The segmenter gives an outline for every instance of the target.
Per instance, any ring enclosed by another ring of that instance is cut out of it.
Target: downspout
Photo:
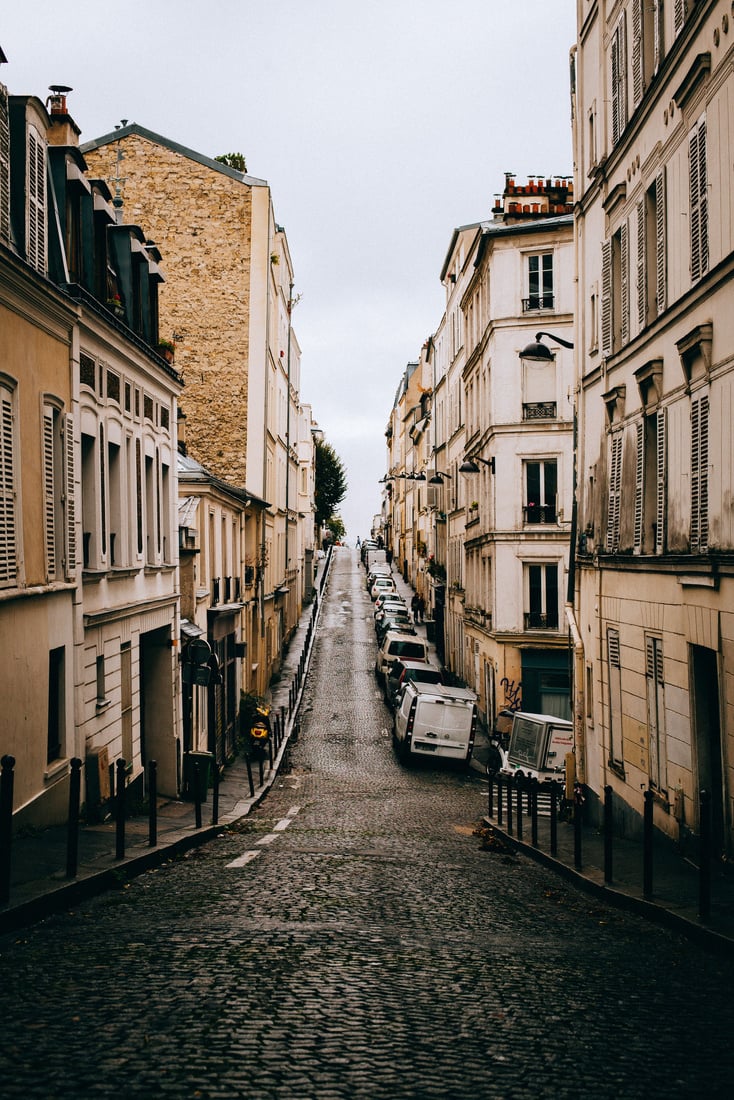
[[[270,282],[271,269],[269,259],[271,251],[271,197],[268,189],[268,220],[266,262],[266,298],[264,399],[263,472],[263,499],[267,498],[267,472],[269,405],[268,400],[269,352]],[[261,508],[261,537],[259,591],[258,595],[260,608],[260,630],[261,638],[265,637],[265,603],[266,509]]]
[[[290,515],[289,502],[291,431],[291,349],[293,290],[293,283],[292,278],[289,285],[288,315],[287,381],[287,407],[286,430],[286,468],[285,491],[285,579],[286,587],[289,587],[289,537]],[[287,605],[291,604],[292,594],[289,590],[288,594]]]

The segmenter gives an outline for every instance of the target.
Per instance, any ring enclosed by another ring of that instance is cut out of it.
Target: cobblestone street
[[[343,548],[334,560],[290,772],[279,777],[263,806],[209,844],[73,911],[0,939],[1,1089],[4,1098],[103,1097],[301,1098],[730,1097],[734,1057],[733,964],[646,922],[591,900],[534,863],[502,851],[485,851],[474,831],[486,807],[486,786],[478,772],[400,766],[391,748],[390,717],[375,683],[372,611],[357,554]]]

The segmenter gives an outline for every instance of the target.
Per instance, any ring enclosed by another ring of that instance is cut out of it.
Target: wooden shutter
[[[690,531],[690,550],[695,553],[705,553],[708,549],[708,423],[709,399],[707,394],[691,402],[691,508]]]
[[[629,230],[628,223],[624,222],[620,227],[620,306],[621,310],[620,325],[620,339],[623,347],[629,342],[629,319],[630,315],[629,300]]]
[[[633,108],[636,108],[641,101],[644,93],[643,48],[643,31],[642,0],[632,0],[632,74]]]
[[[46,153],[45,144],[33,128],[29,128],[27,149],[28,161],[28,188],[26,257],[29,264],[42,274],[46,274],[46,172],[45,167]]]
[[[43,480],[44,502],[44,522],[46,569],[48,582],[56,579],[56,484],[54,464],[55,457],[54,436],[54,409],[49,406],[44,406],[43,413]]]
[[[644,422],[640,421],[636,426],[636,469],[634,515],[634,535],[633,552],[638,555],[642,553],[643,531],[644,501],[644,443],[645,437]]]
[[[8,105],[8,95],[5,87],[0,84],[0,239],[7,242],[10,234],[9,219],[10,202],[9,198],[10,176],[10,143]]]
[[[666,309],[666,283],[666,211],[665,170],[661,169],[655,180],[655,207],[656,257],[656,311],[658,316]]]
[[[666,479],[667,475],[666,462],[666,409],[660,409],[657,414],[656,495],[656,520],[655,553],[660,554],[664,553],[666,538]]]
[[[646,234],[645,213],[646,205],[644,197],[637,204],[637,304],[638,324],[640,329],[644,328],[647,322],[647,293],[646,260]]]
[[[610,437],[610,457],[608,487],[608,509],[607,516],[606,549],[608,553],[615,553],[619,547],[619,540],[621,501],[622,431],[615,431]]]
[[[620,62],[619,53],[620,49],[618,29],[614,33],[611,44],[611,73],[610,77],[611,93],[612,128],[612,141],[613,147],[617,145],[621,133],[620,116]]]
[[[622,710],[621,679],[621,651],[619,633],[617,629],[609,627],[607,631],[607,652],[609,691],[609,758],[610,762],[620,765],[622,761],[621,742]]]
[[[653,55],[653,74],[657,74],[663,55],[663,49],[664,45],[663,38],[662,0],[653,0],[653,32],[654,36]]]
[[[601,297],[601,339],[603,356],[610,356],[612,351],[612,244],[610,239],[602,242],[602,274]]]
[[[9,585],[15,582],[17,574],[17,543],[15,487],[14,422],[13,395],[9,389],[0,386],[0,584]]]
[[[689,136],[689,177],[690,211],[691,263],[691,278],[694,283],[708,270],[707,178],[706,155],[706,121],[702,118]]]
[[[677,36],[683,28],[686,17],[686,0],[674,0],[673,8],[674,12],[674,34]]]
[[[77,543],[76,520],[74,431],[72,416],[68,414],[64,417],[63,438],[63,445],[65,476],[64,504],[65,508],[65,572],[68,579],[72,579],[76,571],[77,559]]]

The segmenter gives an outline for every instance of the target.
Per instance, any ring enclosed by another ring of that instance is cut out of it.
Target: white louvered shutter
[[[15,582],[17,575],[17,542],[15,488],[14,422],[13,395],[8,389],[0,386],[0,584],[10,585]]]
[[[697,282],[708,270],[708,225],[707,212],[708,206],[706,152],[706,121],[702,118],[689,136],[689,181],[690,203],[691,282]]]
[[[9,196],[10,180],[10,143],[8,105],[8,96],[6,88],[0,84],[0,239],[8,241],[10,234],[9,218],[10,200]]]
[[[56,491],[54,461],[54,410],[49,406],[44,406],[43,413],[43,475],[45,552],[47,581],[56,580]]]
[[[620,227],[620,306],[621,310],[620,325],[620,339],[623,347],[629,342],[629,320],[630,316],[629,299],[629,230],[628,223],[624,222]]]
[[[705,553],[708,549],[708,423],[709,401],[707,394],[691,402],[691,500],[690,545],[691,551],[695,553]]]
[[[666,539],[666,482],[667,476],[666,449],[666,409],[660,409],[657,414],[656,477],[656,521],[655,552],[659,555],[664,552]]]
[[[41,274],[46,275],[46,144],[31,126],[28,131],[27,233],[26,248],[28,263]]]
[[[642,553],[643,533],[644,499],[644,439],[645,435],[643,422],[638,422],[636,426],[636,469],[634,515],[634,535],[633,552],[638,555]]]
[[[686,17],[686,0],[674,0],[673,6],[674,18],[674,34],[676,36],[682,31]]]
[[[647,288],[645,202],[644,198],[637,203],[637,304],[638,324],[640,329],[644,328],[647,322]]]
[[[65,571],[67,579],[73,579],[76,571],[77,557],[76,511],[75,502],[75,451],[73,417],[68,414],[64,417],[63,444],[65,483],[64,492],[65,524]]]
[[[601,296],[601,335],[602,355],[608,358],[612,353],[612,240],[607,240],[602,243],[602,273]]]
[[[606,545],[607,552],[613,553],[619,549],[619,540],[621,505],[622,431],[615,431],[610,438],[610,451]]]
[[[655,181],[655,211],[656,253],[656,298],[657,314],[660,315],[666,308],[667,291],[666,264],[666,201],[665,172],[663,168],[657,175]]]
[[[632,76],[633,108],[636,108],[643,98],[644,90],[644,81],[643,60],[644,56],[643,45],[643,33],[642,0],[632,0]]]

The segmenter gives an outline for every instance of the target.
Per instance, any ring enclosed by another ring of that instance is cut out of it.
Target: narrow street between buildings
[[[729,1096],[731,1092],[734,964],[649,923],[607,907],[507,849],[485,850],[475,832],[486,807],[486,783],[478,772],[428,765],[403,768],[390,745],[391,718],[374,677],[375,646],[372,611],[358,554],[340,548],[332,566],[292,764],[257,810],[204,846],[69,912],[0,939],[1,1087],[5,1098],[103,1097],[250,1098],[435,1098]]]

